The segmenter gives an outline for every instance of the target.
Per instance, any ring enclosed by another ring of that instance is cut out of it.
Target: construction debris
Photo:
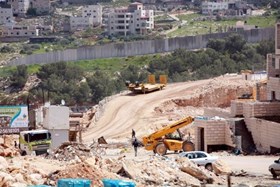
[[[62,161],[72,161],[81,162],[81,160],[84,160],[89,157],[92,156],[91,149],[86,145],[81,143],[73,142],[65,142],[60,146],[52,153],[48,156],[46,157],[49,158],[54,159]]]
[[[18,156],[20,153],[18,149],[14,147],[9,146],[5,144],[0,144],[0,156],[5,157],[9,157]]]

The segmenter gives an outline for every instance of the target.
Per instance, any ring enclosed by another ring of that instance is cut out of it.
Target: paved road
[[[268,170],[269,165],[279,158],[279,156],[220,156],[220,158],[226,162],[231,168],[234,171],[239,171],[242,169],[250,174],[259,175],[270,175],[270,173]]]

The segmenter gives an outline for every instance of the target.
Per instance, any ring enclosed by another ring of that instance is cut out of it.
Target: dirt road
[[[100,120],[95,123],[91,124],[83,136],[84,142],[90,142],[93,138],[97,138],[103,136],[107,139],[114,139],[123,140],[131,138],[131,131],[132,127],[136,132],[137,136],[141,137],[142,135],[151,133],[151,127],[160,124],[169,124],[168,120],[169,116],[159,116],[155,115],[154,109],[162,103],[169,100],[182,97],[191,96],[197,88],[207,85],[212,79],[204,80],[190,82],[168,84],[166,88],[163,90],[147,94],[133,95],[130,94],[126,95],[122,95],[110,101],[106,104],[104,113]],[[237,80],[242,78],[239,76],[224,76],[224,77],[215,78],[221,81],[232,80]]]

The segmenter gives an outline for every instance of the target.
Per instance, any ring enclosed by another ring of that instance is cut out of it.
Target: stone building
[[[0,1],[0,25],[12,25],[14,24],[14,20],[12,10],[11,5],[5,4],[7,3],[1,3]]]
[[[280,57],[280,23],[275,24],[275,54],[267,54],[267,80],[256,83],[256,89],[257,95],[256,99],[240,100],[233,100],[231,103],[231,111],[229,116],[224,120],[215,120],[207,118],[203,120],[199,119],[195,121],[195,133],[196,137],[195,141],[196,149],[199,150],[212,151],[221,148],[237,148],[245,152],[249,152],[258,151],[264,153],[280,153],[280,140],[279,136],[280,130]]]
[[[7,0],[7,3],[11,5],[13,13],[14,16],[18,16],[21,17],[25,16],[28,10],[28,9],[32,8],[37,11],[36,12],[37,15],[45,14],[49,13],[50,9],[50,0]]]

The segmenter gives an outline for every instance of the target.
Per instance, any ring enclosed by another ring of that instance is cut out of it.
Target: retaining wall
[[[273,116],[277,116],[279,115],[280,107],[280,103],[278,102],[253,102],[249,103],[249,102],[247,103],[243,103],[243,114],[245,118],[260,117]]]
[[[130,56],[151,54],[169,52],[173,51],[180,48],[190,50],[204,48],[210,39],[214,39],[223,38],[229,36],[232,32],[226,33],[217,33],[202,35],[181,37],[171,38],[156,40],[149,40],[139,41],[120,43],[100,45],[91,46],[78,48],[79,49],[69,49],[62,51],[58,51],[50,52],[42,54],[35,54],[16,59],[11,60],[7,65],[33,64],[37,64],[52,63],[63,61],[73,61],[93,59],[107,58],[116,57],[125,57]],[[245,40],[251,43],[258,42],[262,40],[275,39],[274,28],[264,28],[262,29],[254,29],[247,31],[238,31],[239,34],[243,36]]]
[[[276,148],[280,148],[280,140],[279,136],[280,128],[280,124],[278,123],[273,122],[265,120],[254,118],[245,118],[245,121],[248,129],[252,134],[253,139],[255,143],[257,150],[261,152],[271,152],[271,146],[275,147]]]

